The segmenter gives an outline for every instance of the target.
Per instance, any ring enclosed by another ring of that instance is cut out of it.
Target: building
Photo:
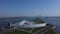
[[[13,24],[11,22],[10,27],[13,26],[15,27],[13,28],[33,28],[42,27],[46,26],[47,23],[41,23],[39,24],[35,22],[24,20],[23,21]]]

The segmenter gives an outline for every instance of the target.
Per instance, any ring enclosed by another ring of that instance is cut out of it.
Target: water
[[[25,19],[26,20],[32,20],[34,19],[29,17],[25,17],[23,18],[18,18],[8,19],[0,20],[0,27],[7,26],[7,24],[11,22],[14,23],[19,22]]]
[[[34,17],[27,17],[23,18],[18,18],[10,19],[0,20],[0,27],[4,26],[8,26],[6,25],[11,22],[14,23],[19,22],[25,19],[28,20],[34,20],[36,18]],[[56,31],[60,32],[60,17],[53,17],[55,18],[48,17],[50,18],[43,17],[39,17],[42,19],[46,22],[51,24],[57,26],[56,29]]]
[[[56,31],[60,32],[60,18],[58,17],[54,17],[56,18],[43,18],[46,22],[51,24],[57,26],[56,29]]]

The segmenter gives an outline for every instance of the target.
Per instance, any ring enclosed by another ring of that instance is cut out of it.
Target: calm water
[[[32,17],[27,17],[23,18],[19,18],[11,19],[0,20],[0,27],[4,26],[8,26],[6,25],[10,22],[14,23],[19,22],[25,19],[28,20],[34,20],[36,18]],[[51,18],[49,17],[50,18],[43,17],[39,17],[42,19],[46,22],[54,25],[57,26],[56,31],[60,32],[60,18],[58,17]]]
[[[51,24],[57,26],[56,29],[56,31],[60,32],[60,18],[43,18],[46,22]]]

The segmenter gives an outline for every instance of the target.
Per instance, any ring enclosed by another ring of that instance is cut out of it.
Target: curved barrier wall
[[[42,27],[46,26],[46,23],[42,23],[44,24],[37,24],[25,25],[20,25],[16,27],[20,28],[31,28]]]

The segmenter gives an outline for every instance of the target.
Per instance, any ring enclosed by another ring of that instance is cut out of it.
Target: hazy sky
[[[60,16],[60,0],[0,0],[0,17],[7,17],[20,16]]]

